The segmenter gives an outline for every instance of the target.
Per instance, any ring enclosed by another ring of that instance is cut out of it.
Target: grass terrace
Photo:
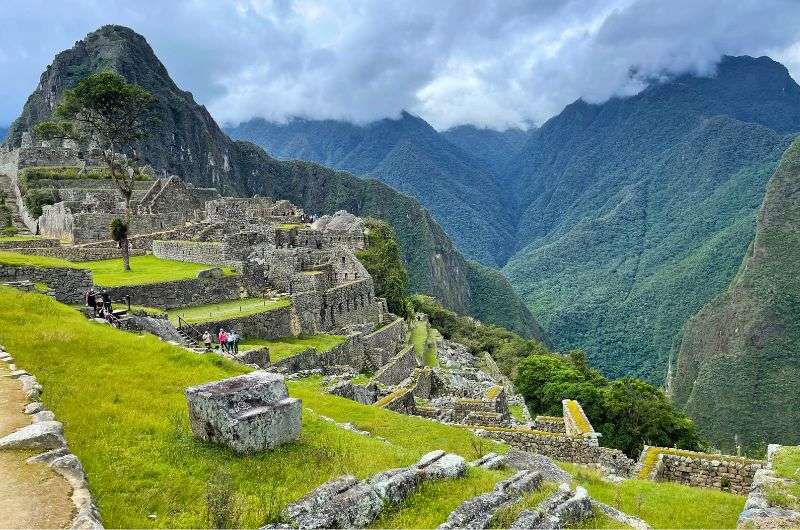
[[[335,335],[320,334],[308,337],[288,337],[270,340],[262,339],[250,339],[243,341],[240,345],[240,350],[247,350],[265,346],[269,348],[271,362],[276,362],[295,355],[313,347],[319,353],[326,352],[345,342],[346,337]]]
[[[209,323],[232,318],[244,317],[266,312],[290,306],[292,299],[282,298],[273,300],[264,298],[245,298],[232,301],[175,309],[167,311],[170,321],[177,325],[179,316],[188,323],[195,324]]]
[[[241,374],[248,369],[215,355],[198,355],[150,336],[132,334],[84,319],[78,312],[45,296],[0,287],[0,340],[14,356],[18,366],[35,374],[44,387],[43,402],[63,423],[71,450],[82,459],[106,527],[146,528],[161,527],[195,528],[211,526],[205,499],[213,476],[228,475],[241,516],[232,526],[255,527],[274,521],[282,507],[328,480],[347,473],[362,478],[387,469],[411,464],[428,451],[441,448],[472,459],[489,451],[502,451],[504,447],[478,438],[465,430],[364,405],[323,392],[320,378],[288,382],[290,395],[303,399],[303,428],[299,441],[268,452],[245,456],[196,440],[189,431],[184,387]],[[389,443],[342,429],[320,418],[323,414],[385,438]],[[428,505],[407,521],[408,526],[426,526],[436,506]],[[468,479],[447,484],[453,488],[463,488],[464,498],[476,486]],[[479,486],[488,488],[491,479]]]
[[[626,480],[618,485],[603,480],[597,470],[583,466],[567,463],[558,463],[561,467],[575,476],[574,484],[584,486],[592,497],[611,506],[643,519],[655,528],[736,528],[737,519],[744,506],[746,497],[708,488],[698,488],[670,482],[656,482],[638,479]]]
[[[410,332],[410,341],[414,348],[415,353],[418,359],[422,362],[424,366],[438,367],[438,360],[436,354],[436,341],[439,335],[438,330],[431,327],[425,322],[417,322]]]
[[[0,236],[0,242],[22,242],[43,239],[39,236],[29,235],[17,235],[15,236]]]
[[[783,446],[773,458],[773,471],[778,477],[789,480],[783,484],[772,484],[767,487],[766,492],[766,496],[770,504],[793,510],[800,510],[800,446]]]
[[[526,420],[523,409],[523,405],[517,404],[512,404],[508,406],[509,412],[512,417],[517,421],[523,424]]]
[[[759,461],[747,458],[730,455],[704,453],[680,449],[656,447],[649,447],[646,453],[642,468],[639,473],[639,478],[644,479],[648,477],[657,460],[659,454],[663,454],[694,458],[701,458],[746,464],[759,462]]]
[[[81,262],[74,262],[58,258],[23,254],[6,251],[0,251],[0,264],[21,266],[26,265],[38,267],[61,267],[92,270],[95,285],[106,287],[112,287],[134,285],[142,285],[195,278],[198,272],[209,268],[214,265],[201,264],[163,259],[150,255],[130,257],[131,271],[123,271],[121,258],[104,260]],[[234,274],[230,268],[223,268],[223,273],[227,275]]]

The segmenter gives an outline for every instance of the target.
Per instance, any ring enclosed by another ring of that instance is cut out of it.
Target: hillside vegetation
[[[759,215],[754,238],[747,253],[729,287],[687,323],[680,346],[673,388],[675,401],[696,419],[702,432],[720,448],[731,450],[737,441],[746,447],[763,446],[769,443],[800,444],[800,286],[800,140],[795,140],[783,156],[769,184]]]

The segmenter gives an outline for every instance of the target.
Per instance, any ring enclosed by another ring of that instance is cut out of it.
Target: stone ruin
[[[251,373],[201,385],[187,388],[185,392],[188,404],[191,429],[194,435],[203,440],[229,447],[238,453],[249,453],[271,449],[298,439],[301,427],[301,403],[299,399],[289,397],[283,376],[263,371],[256,371]]]

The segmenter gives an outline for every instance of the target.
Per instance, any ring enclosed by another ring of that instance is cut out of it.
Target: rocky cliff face
[[[769,443],[796,444],[800,442],[800,308],[800,140],[796,140],[785,152],[769,183],[758,218],[755,237],[739,270],[727,290],[707,305],[686,324],[679,352],[673,388],[674,400],[692,416],[703,433],[717,446],[723,449],[732,449],[736,436],[745,447]]]
[[[5,144],[18,147],[23,132],[30,129],[38,122],[48,118],[64,90],[70,88],[86,75],[109,68],[157,96],[156,113],[159,121],[149,137],[140,147],[140,156],[158,171],[182,176],[196,185],[217,187],[225,194],[249,196],[254,194],[269,195],[290,200],[311,213],[323,214],[345,209],[357,215],[381,218],[394,225],[410,275],[411,289],[436,296],[446,306],[467,314],[472,306],[472,296],[467,276],[468,264],[441,228],[417,201],[375,180],[365,180],[312,163],[278,161],[250,142],[232,141],[219,127],[204,107],[196,103],[191,94],[178,87],[144,38],[128,28],[113,25],[102,27],[57,56],[44,72],[36,89],[28,99],[19,118],[12,124]],[[505,290],[497,296],[518,300],[510,286],[505,282]],[[517,303],[527,314],[514,319],[522,323],[533,318],[525,307]],[[501,323],[504,315],[499,313],[500,320],[482,315],[488,321]],[[520,333],[531,335],[535,329],[517,329]]]

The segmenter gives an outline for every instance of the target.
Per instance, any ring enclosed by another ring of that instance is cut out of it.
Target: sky
[[[796,80],[800,80],[800,0],[442,0],[189,0],[185,1],[113,0],[1,0],[0,23],[0,127],[13,121],[53,56],[99,26],[110,23],[126,25],[145,36],[179,86],[192,92],[220,123],[232,125],[256,116],[279,122],[295,117],[348,120],[358,124],[398,115],[403,109],[420,116],[439,130],[462,124],[501,129],[541,124],[579,97],[593,103],[637,93],[650,83],[679,74],[713,75],[721,55],[767,55],[784,64]]]

